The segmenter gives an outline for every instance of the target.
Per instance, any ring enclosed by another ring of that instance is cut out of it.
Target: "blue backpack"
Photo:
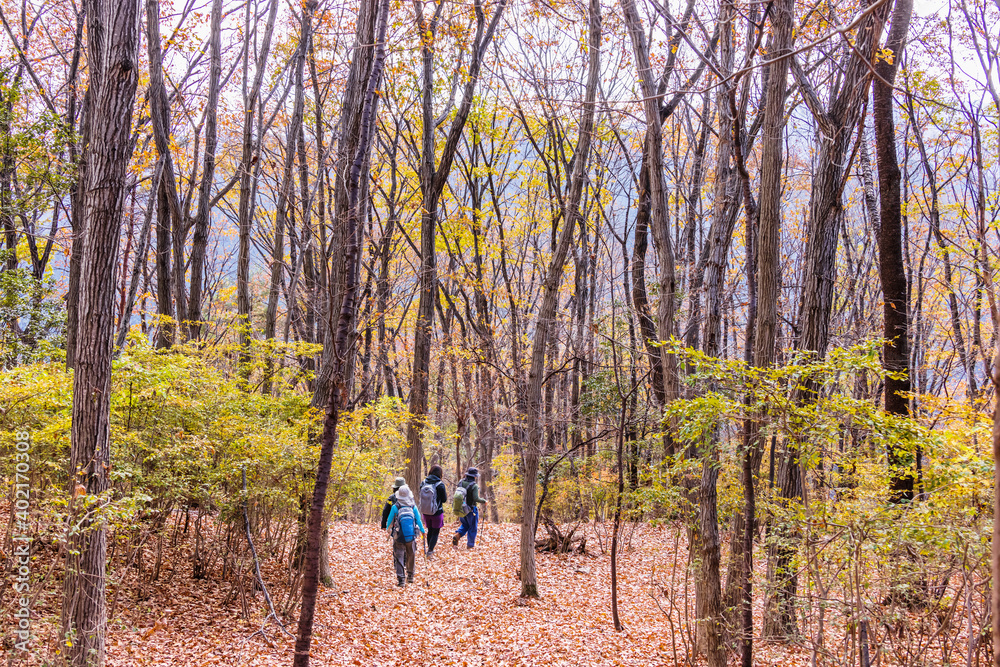
[[[416,532],[415,525],[414,509],[412,505],[405,506],[397,504],[396,511],[396,515],[393,524],[392,534],[395,540],[409,543],[414,541]]]

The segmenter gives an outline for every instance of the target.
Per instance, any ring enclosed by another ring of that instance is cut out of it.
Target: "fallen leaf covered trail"
[[[340,524],[334,532],[330,551],[334,568],[335,590],[322,593],[314,653],[322,664],[550,664],[646,665],[659,662],[656,656],[666,650],[664,635],[654,615],[661,615],[646,592],[638,572],[627,572],[628,562],[642,556],[642,549],[622,556],[623,617],[629,627],[625,633],[615,633],[610,616],[610,560],[606,557],[538,555],[541,600],[522,600],[517,577],[519,526],[509,524],[485,526],[474,550],[450,547],[450,526],[445,528],[433,561],[418,555],[415,582],[402,589],[396,587],[389,540],[375,526]]]
[[[519,599],[519,525],[513,524],[482,525],[475,550],[451,547],[452,524],[444,527],[434,560],[428,561],[418,547],[415,583],[397,588],[389,538],[377,525],[338,523],[330,527],[330,555],[334,586],[319,590],[312,655],[316,667],[348,665],[397,666],[410,665],[521,666],[606,665],[610,666],[686,664],[684,595],[693,596],[693,584],[684,578],[687,555],[682,528],[639,525],[619,558],[619,600],[624,632],[616,633],[610,616],[610,555],[601,554],[593,534],[589,543],[596,556],[537,554],[540,600]],[[268,625],[269,640],[255,634],[266,613],[259,595],[253,603],[251,623],[240,618],[237,607],[225,608],[221,602],[228,586],[214,582],[195,582],[184,577],[183,585],[158,586],[147,609],[129,608],[109,627],[109,667],[184,666],[285,666],[291,664],[293,641]],[[807,652],[773,645],[758,653],[756,665],[807,665]],[[654,577],[658,588],[675,596],[673,625],[650,594]],[[266,569],[275,574],[274,562]]]

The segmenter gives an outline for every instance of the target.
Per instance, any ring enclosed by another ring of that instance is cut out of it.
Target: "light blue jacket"
[[[400,504],[397,499],[397,503],[393,504],[392,508],[387,518],[386,525],[387,532],[392,533],[392,527]],[[415,506],[413,508],[413,512],[415,519],[415,525],[420,532],[426,534],[426,532],[419,512]]]

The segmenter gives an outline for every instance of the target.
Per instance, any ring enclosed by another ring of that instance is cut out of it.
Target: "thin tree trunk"
[[[76,164],[79,158],[74,180],[69,189],[70,208],[69,215],[73,238],[70,259],[67,295],[67,316],[66,339],[67,368],[74,368],[78,314],[79,279],[82,257],[85,219],[82,213],[82,198],[80,185],[86,179],[86,147],[89,134],[86,121],[89,96],[85,95],[79,141],[71,141],[69,145],[70,164]],[[76,14],[76,27],[68,86],[68,98],[65,124],[70,134],[76,131],[77,81],[83,45],[83,30],[86,17],[86,2]]]
[[[482,62],[508,1],[500,0],[488,27],[484,31],[485,19],[481,0],[475,0],[476,34],[472,47],[473,55],[461,103],[451,124],[439,163],[435,168],[435,122],[432,112],[434,41],[445,0],[439,0],[434,16],[429,23],[423,15],[423,2],[415,2],[416,21],[422,40],[422,117],[423,139],[419,171],[421,194],[420,292],[414,338],[414,354],[411,378],[410,403],[411,420],[407,427],[406,478],[413,488],[417,488],[422,478],[422,431],[428,410],[430,358],[437,285],[435,240],[439,202],[448,178],[463,129],[472,108]]]
[[[146,265],[153,216],[157,206],[159,185],[161,174],[161,163],[157,162],[153,175],[142,229],[131,274],[129,289],[124,308],[120,316],[117,335],[115,344],[116,354],[120,353],[129,330],[132,313],[135,304],[140,283],[143,281],[143,275]]]
[[[646,123],[646,131],[644,145],[644,162],[648,162],[650,207],[650,228],[659,262],[659,302],[657,312],[657,333],[659,341],[667,341],[672,337],[675,306],[675,280],[674,255],[668,227],[668,215],[663,170],[662,127],[662,107],[663,92],[657,90],[655,83],[657,79],[652,70],[646,37],[634,0],[621,0],[626,26],[630,35],[641,85]],[[675,357],[667,353],[666,347],[659,347],[664,377],[664,402],[671,400],[677,395],[678,378]],[[666,455],[673,454],[672,439],[667,435]]]
[[[611,598],[613,622],[616,631],[621,632],[624,628],[620,618],[618,601],[617,568],[617,560],[624,491],[624,449],[625,425],[628,412],[628,400],[637,387],[633,386],[628,395],[622,394],[620,384],[618,388],[621,398],[618,428],[616,441],[617,489],[610,557],[611,561]]]
[[[649,234],[649,221],[651,213],[651,197],[649,189],[649,154],[644,151],[640,174],[638,192],[638,206],[636,216],[634,250],[631,267],[633,286],[631,295],[646,353],[650,363],[652,391],[656,404],[662,408],[666,401],[666,391],[662,356],[657,345],[657,337],[655,325],[649,307],[645,275],[645,264]]]
[[[367,180],[368,155],[371,148],[375,122],[378,90],[385,61],[385,42],[390,2],[383,0],[377,12],[378,30],[370,73],[366,85],[361,111],[360,133],[357,152],[351,163],[351,170],[346,183],[349,201],[345,226],[348,242],[343,254],[346,271],[345,289],[337,322],[332,380],[333,384],[328,393],[330,400],[325,417],[320,455],[310,511],[302,590],[302,601],[293,663],[294,667],[309,667],[314,615],[319,583],[323,516],[333,456],[337,440],[337,429],[342,400],[348,397],[341,392],[345,388],[344,363],[357,310],[359,236],[357,231],[361,218],[360,205],[363,179]],[[364,55],[360,39],[355,49],[355,58]],[[316,8],[316,0],[311,0],[306,10],[311,14]],[[359,21],[359,36],[364,29]],[[369,12],[375,14],[374,7],[370,7]],[[373,6],[375,0],[368,0]]]
[[[299,132],[304,117],[304,71],[308,46],[311,35],[313,15],[318,5],[318,0],[308,0],[303,10],[299,41],[290,75],[294,86],[293,108],[286,136],[283,172],[275,206],[276,212],[270,270],[269,293],[265,318],[265,340],[273,341],[276,333],[277,313],[285,264],[284,258],[285,252],[284,237],[286,225],[289,221],[290,198],[293,190],[293,169]],[[274,369],[274,351],[269,349],[266,353],[262,393],[266,395],[271,394]],[[287,317],[292,318],[294,293],[287,298]]]
[[[900,192],[900,170],[897,158],[893,103],[893,86],[905,43],[912,12],[912,0],[895,0],[890,29],[885,48],[893,53],[892,59],[880,58],[875,67],[878,76],[873,81],[873,118],[876,140],[876,158],[878,167],[880,202],[880,224],[877,238],[879,253],[879,272],[883,291],[884,332],[883,363],[886,371],[884,395],[886,412],[893,415],[908,416],[911,385],[909,369],[908,288],[903,261],[902,215]],[[906,462],[906,454],[890,443],[887,455],[891,470],[890,491],[893,502],[912,500],[914,488],[912,469]]]
[[[185,266],[183,256],[183,247],[187,232],[187,225],[178,192],[178,187],[170,145],[170,108],[164,80],[161,42],[159,26],[159,0],[146,0],[146,36],[149,65],[149,101],[151,122],[155,146],[163,161],[161,179],[161,193],[165,200],[164,204],[167,209],[172,233],[169,238],[173,246],[173,273],[171,285],[174,294],[178,324],[183,339],[187,337],[183,319],[186,314],[184,280]],[[160,245],[162,231],[158,229],[158,253],[166,252]]]
[[[599,0],[590,0],[588,38],[589,65],[587,84],[573,166],[562,216],[564,225],[559,235],[558,243],[545,273],[542,301],[537,318],[527,385],[523,400],[522,410],[525,418],[525,438],[523,446],[524,475],[522,497],[522,514],[520,538],[520,573],[522,597],[539,597],[534,555],[536,491],[538,468],[542,442],[541,410],[545,352],[555,320],[558,291],[575,227],[584,223],[580,210],[595,122],[602,30]]]
[[[912,96],[907,96],[907,107],[911,122],[914,127],[914,136],[930,192],[930,199],[928,217],[929,224],[943,262],[943,275],[948,294],[948,304],[952,333],[961,364],[967,380],[967,395],[971,404],[978,392],[974,369],[974,357],[968,349],[961,323],[962,319],[959,310],[958,293],[954,283],[954,268],[947,239],[942,232],[939,203],[939,189],[934,164],[927,152],[912,104]]]
[[[194,232],[191,256],[191,284],[189,298],[188,316],[191,339],[197,340],[201,337],[203,286],[211,210],[211,194],[215,170],[217,139],[217,115],[222,65],[221,56],[221,26],[222,0],[213,0],[210,22],[210,66],[208,99],[205,114],[205,148],[203,172],[199,192],[199,202],[194,224]]]
[[[250,92],[246,92],[246,80],[251,43],[250,32],[246,36],[243,54],[244,86],[244,121],[242,139],[242,155],[239,167],[240,182],[238,212],[238,252],[236,277],[239,342],[239,370],[245,382],[249,375],[251,321],[251,308],[249,288],[249,265],[250,241],[253,213],[253,194],[256,188],[256,177],[259,172],[259,146],[254,147],[253,136],[254,120],[272,37],[278,2],[270,0],[268,16],[256,65],[256,70]],[[247,26],[249,22],[251,6],[247,3]]]

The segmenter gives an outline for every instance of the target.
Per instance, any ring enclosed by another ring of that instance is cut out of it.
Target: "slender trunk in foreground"
[[[338,318],[334,340],[334,371],[331,378],[333,384],[324,424],[320,456],[310,511],[303,578],[302,601],[293,663],[294,667],[308,667],[309,663],[314,616],[319,582],[322,529],[322,521],[330,475],[330,469],[337,438],[337,430],[344,377],[343,368],[350,336],[357,309],[358,273],[356,259],[359,251],[357,229],[360,218],[359,204],[363,180],[369,177],[364,168],[372,144],[377,102],[377,91],[385,61],[385,40],[390,0],[381,0],[378,12],[378,33],[373,65],[368,79],[362,108],[361,133],[356,154],[352,162],[348,185],[349,203],[346,226],[348,243],[344,251],[344,264],[346,268],[345,289]]]

